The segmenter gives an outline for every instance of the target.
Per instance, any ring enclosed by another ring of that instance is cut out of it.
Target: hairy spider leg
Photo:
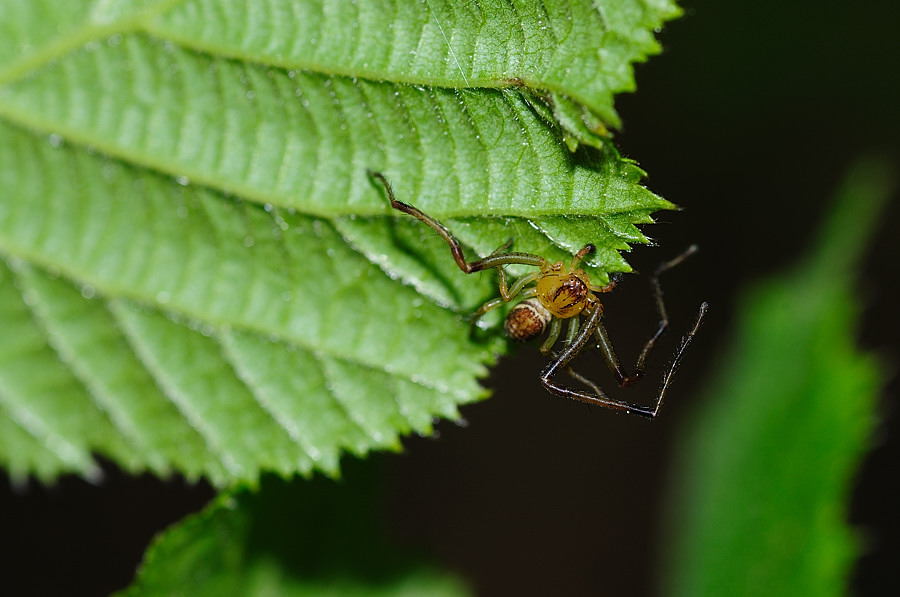
[[[580,326],[580,317],[574,317],[570,319],[565,340],[565,346],[569,346],[576,340]],[[586,377],[575,371],[571,366],[567,366],[566,370],[571,377],[587,386],[599,394],[603,394],[599,387]],[[541,347],[541,352],[545,355],[550,354],[553,344],[555,344],[556,338],[548,344],[546,343]],[[602,308],[598,301],[597,308]],[[559,355],[553,354],[554,358]]]
[[[582,376],[569,370],[577,380],[584,383],[593,390],[594,395],[553,383],[552,378],[562,369],[568,367],[568,363],[576,356],[587,343],[594,332],[593,327],[599,323],[600,315],[597,310],[592,311],[585,326],[574,342],[570,345],[552,362],[544,370],[541,375],[541,382],[547,390],[559,396],[631,414],[635,414],[654,420],[658,415],[675,372],[681,361],[686,350],[696,334],[708,309],[708,303],[704,302],[692,327],[682,339],[663,382],[655,403],[652,408],[611,399],[596,385]]]
[[[498,271],[501,272],[501,281],[500,285],[501,297],[489,300],[482,305],[471,317],[471,321],[475,321],[486,313],[512,300],[517,297],[524,299],[530,298],[536,296],[536,288],[524,288],[525,285],[534,281],[540,276],[540,272],[536,272],[521,277],[507,290],[503,289],[506,282],[502,268],[498,267]]]
[[[589,287],[590,290],[595,293],[604,293],[609,292],[614,289],[617,285],[618,281],[617,279],[611,279],[609,283],[603,286],[599,286],[591,284]]]
[[[567,345],[559,355],[545,367],[541,374],[541,382],[548,391],[556,395],[616,410],[635,413],[650,417],[655,417],[651,409],[639,406],[635,407],[625,402],[610,399],[597,385],[591,384],[594,395],[556,383],[552,380],[560,370],[568,368],[569,362],[577,356],[590,340],[600,320],[602,313],[601,309],[592,308],[586,322],[572,343]]]
[[[564,350],[542,372],[541,381],[548,390],[558,395],[616,410],[631,412],[652,419],[657,416],[668,388],[685,351],[699,328],[708,309],[708,303],[702,303],[694,324],[677,349],[653,408],[646,407],[610,399],[598,386],[582,375],[574,371],[569,364],[589,341],[591,335],[596,336],[599,348],[621,387],[633,384],[642,376],[647,358],[659,338],[667,330],[669,322],[659,278],[662,273],[675,266],[697,251],[696,245],[692,245],[684,252],[675,258],[660,265],[650,279],[661,323],[656,332],[647,342],[638,357],[632,374],[628,375],[622,367],[606,330],[602,323],[602,308],[598,300],[593,304],[586,324],[577,335],[570,329],[566,339]],[[552,379],[563,367],[575,379],[593,390],[593,395],[555,383]],[[615,280],[605,287],[610,289],[615,286]],[[573,321],[570,326],[579,325]]]
[[[369,170],[369,175],[379,180],[385,189],[392,208],[417,218],[435,231],[446,241],[459,268],[466,274],[511,264],[529,265],[540,267],[548,263],[546,259],[537,255],[520,252],[494,253],[482,259],[470,262],[466,261],[461,245],[448,229],[438,221],[424,213],[415,207],[397,200],[390,184],[382,173]]]
[[[631,374],[627,374],[619,361],[607,332],[601,321],[597,325],[595,333],[598,344],[610,369],[615,376],[620,387],[626,387],[635,383],[643,376],[646,360],[660,338],[668,328],[669,322],[667,311],[664,303],[662,288],[658,277],[663,273],[679,264],[698,250],[697,245],[691,245],[681,254],[657,267],[650,279],[651,286],[659,318],[659,324],[656,331],[645,344],[638,356]]]
[[[509,302],[519,294],[527,284],[534,282],[540,277],[541,272],[537,271],[520,277],[510,288],[507,283],[507,276],[505,270],[499,265],[497,268],[499,279],[499,288],[503,302]]]
[[[550,321],[547,335],[540,348],[540,352],[544,355],[548,354],[557,341],[560,335],[562,326],[562,319],[553,316]]]
[[[580,262],[586,255],[594,253],[596,249],[595,245],[588,243],[574,255],[572,260],[570,264],[569,271],[571,272],[575,270]]]
[[[566,337],[565,344],[568,345],[574,342],[577,337],[578,332],[580,324],[580,317],[574,317],[570,318]]]
[[[397,200],[389,182],[382,173],[368,170],[369,175],[377,179],[384,187],[392,208],[417,218],[438,233],[448,244],[454,259],[460,269],[467,274],[494,268],[498,271],[501,298],[486,302],[472,317],[473,321],[487,312],[516,297],[529,298],[535,295],[534,289],[523,289],[527,285],[540,277],[540,271],[521,277],[510,287],[503,265],[512,264],[533,266],[543,269],[550,265],[547,260],[537,255],[520,252],[503,252],[512,245],[513,239],[509,240],[485,258],[467,263],[459,242],[443,224],[415,207]],[[589,247],[594,248],[591,244],[581,250],[584,251]]]

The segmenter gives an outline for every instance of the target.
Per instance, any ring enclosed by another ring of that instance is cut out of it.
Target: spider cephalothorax
[[[613,290],[616,281],[600,286],[591,283],[588,274],[578,266],[585,257],[595,251],[594,245],[587,244],[575,254],[570,264],[549,261],[537,255],[519,252],[504,252],[510,246],[511,240],[486,258],[471,262],[466,261],[460,244],[442,224],[413,206],[396,200],[392,188],[383,174],[370,171],[370,175],[379,180],[384,187],[393,208],[415,217],[435,230],[448,244],[455,261],[463,272],[470,273],[497,268],[501,297],[487,302],[474,314],[476,318],[516,298],[524,299],[509,311],[503,327],[513,340],[526,341],[548,332],[540,348],[543,354],[553,356],[553,360],[542,371],[540,379],[547,390],[561,396],[651,418],[656,418],[675,370],[685,350],[693,338],[707,310],[707,304],[703,303],[694,325],[682,341],[665,378],[655,404],[652,408],[611,399],[595,384],[572,369],[569,363],[594,339],[620,386],[631,385],[642,376],[646,358],[668,326],[668,320],[658,280],[659,275],[697,250],[694,245],[678,257],[661,265],[651,278],[660,319],[658,329],[647,342],[638,357],[632,374],[627,374],[619,362],[602,322],[603,306],[596,295]],[[539,270],[523,276],[509,286],[503,266],[510,264],[534,266]],[[553,379],[563,369],[590,389],[591,393],[559,384]],[[553,349],[561,334],[563,321],[569,322],[562,351],[554,354]]]
[[[602,305],[591,290],[588,274],[576,266],[584,254],[592,253],[595,249],[593,245],[587,245],[575,258],[568,268],[563,262],[547,263],[541,266],[534,290],[535,297],[526,299],[516,305],[509,313],[505,321],[505,329],[510,338],[519,341],[528,341],[542,334],[554,318],[566,319],[580,315],[586,307],[602,309]]]
[[[538,298],[551,314],[564,319],[579,315],[589,304],[596,300],[590,290],[590,283],[587,275],[580,267],[567,272],[562,262],[557,262],[541,270],[541,274],[537,281],[536,290]],[[588,245],[584,248],[591,254],[594,250],[594,245]]]

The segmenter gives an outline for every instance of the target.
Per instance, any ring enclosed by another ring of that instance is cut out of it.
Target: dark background
[[[381,507],[401,543],[464,575],[480,595],[650,595],[657,584],[658,532],[674,433],[693,407],[733,324],[736,293],[747,284],[788,268],[807,245],[849,163],[863,155],[878,153],[897,163],[900,131],[896,82],[900,68],[895,26],[900,20],[895,2],[781,2],[773,0],[744,3],[695,0],[683,3],[687,14],[661,32],[666,52],[637,67],[638,94],[620,96],[616,102],[625,124],[615,139],[623,154],[638,160],[649,175],[647,187],[685,208],[682,212],[661,214],[660,223],[646,229],[660,247],[637,247],[628,258],[637,269],[647,272],[694,241],[703,251],[663,280],[676,333],[688,326],[701,299],[712,303],[709,318],[679,373],[661,420],[651,423],[551,397],[542,391],[536,377],[544,362],[532,347],[497,366],[486,384],[496,391],[493,399],[463,409],[468,428],[442,422],[437,439],[411,438],[405,454],[376,456],[391,484]],[[152,534],[202,506],[213,493],[208,486],[125,476],[108,465],[106,480],[97,487],[69,477],[52,487],[31,486],[16,491],[0,476],[0,547],[6,586],[31,588],[14,594],[105,594],[128,583]],[[849,518],[867,530],[872,549],[858,564],[852,585],[857,595],[900,594],[898,494],[892,487],[900,460],[900,422],[897,415],[897,382],[894,378],[884,397],[885,424],[859,477]],[[893,200],[859,281],[859,298],[866,306],[860,341],[897,368],[900,240],[894,229],[900,217],[900,202]],[[606,302],[610,332],[621,355],[633,355],[654,326],[655,316],[645,278],[631,276]],[[634,398],[651,400],[656,383],[649,380]],[[660,348],[655,376],[671,345]]]

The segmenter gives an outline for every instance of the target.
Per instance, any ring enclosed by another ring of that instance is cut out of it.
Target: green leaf
[[[644,173],[609,146],[568,151],[564,133],[534,102],[533,89],[412,86],[393,73],[390,59],[367,71],[345,53],[348,2],[326,12],[330,62],[295,64],[279,60],[311,42],[291,37],[291,20],[313,6],[301,2],[244,4],[138,0],[118,3],[31,2],[6,2],[0,23],[0,163],[0,254],[7,260],[0,279],[0,306],[11,333],[0,338],[0,460],[17,478],[31,473],[48,480],[66,470],[95,475],[92,453],[104,454],[129,469],[210,477],[217,485],[257,480],[261,471],[337,473],[339,454],[398,448],[401,433],[430,433],[433,417],[457,417],[457,406],[486,395],[477,380],[504,345],[500,338],[474,339],[463,317],[497,293],[491,275],[463,276],[431,229],[390,209],[381,190],[365,173],[370,168],[386,172],[400,198],[441,219],[465,244],[470,255],[486,255],[513,236],[515,249],[564,260],[590,241],[598,247],[587,268],[599,284],[613,271],[630,271],[619,252],[647,239],[637,227],[669,204],[640,185]],[[580,23],[542,59],[530,45],[515,49],[547,67],[567,51],[576,72],[571,88],[545,88],[575,97],[575,87],[593,80],[576,60],[572,43],[592,56],[609,50]],[[636,27],[622,44],[620,70],[655,47],[644,8],[624,19],[608,17]],[[392,30],[420,27],[420,9],[391,14]],[[463,19],[451,31],[488,43],[490,33]],[[406,41],[379,37],[365,41],[387,52],[407,52]],[[415,68],[443,65],[446,54],[422,51]],[[379,5],[359,6],[372,26],[383,24]],[[521,24],[542,33],[533,18]]]
[[[390,542],[379,513],[380,497],[373,474],[352,466],[341,483],[319,478],[305,482],[285,482],[265,477],[258,494],[244,490],[222,494],[202,512],[191,516],[161,534],[149,548],[134,584],[119,595],[123,596],[188,594],[193,595],[260,595],[309,596],[348,595],[396,597],[422,595],[456,597],[469,594],[460,581],[435,571]]]
[[[672,512],[673,539],[668,547],[668,595],[845,595],[850,567],[858,553],[858,542],[845,520],[852,476],[868,446],[876,418],[877,399],[885,377],[876,359],[854,347],[860,307],[853,278],[864,248],[892,186],[889,169],[882,163],[864,162],[851,171],[817,246],[798,268],[748,292],[742,302],[740,323],[718,376],[706,393],[706,406],[682,438],[684,446],[675,474],[678,492]]]
[[[572,131],[584,130],[583,142],[599,132],[588,124],[595,114],[611,127],[620,125],[612,103],[614,93],[635,90],[632,65],[661,50],[652,33],[681,12],[671,0],[600,0],[593,2],[568,2],[560,0],[466,3],[450,0],[343,2],[316,1],[291,3],[231,1],[223,3],[198,0],[181,3],[146,26],[151,33],[203,51],[290,69],[305,69],[363,78],[447,88],[527,88],[553,105],[574,103],[586,110],[585,123],[572,122]]]

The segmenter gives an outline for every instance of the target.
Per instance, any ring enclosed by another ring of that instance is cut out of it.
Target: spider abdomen
[[[577,316],[583,311],[587,304],[589,289],[587,275],[581,270],[577,270],[571,273],[559,273],[549,272],[543,275],[537,282],[537,297],[546,309],[554,316],[565,319]]]
[[[552,318],[551,314],[538,299],[530,298],[519,303],[507,315],[504,326],[509,337],[514,340],[523,342],[539,336],[544,330]]]

